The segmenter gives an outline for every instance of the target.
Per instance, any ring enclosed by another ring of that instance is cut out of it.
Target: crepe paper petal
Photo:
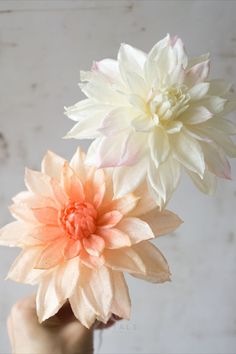
[[[164,233],[179,226],[178,217],[174,214],[167,211],[162,213],[156,203],[151,198],[145,183],[132,191],[118,198],[114,193],[113,178],[113,170],[104,170],[89,166],[85,163],[86,155],[78,148],[70,163],[52,152],[46,154],[42,164],[44,172],[28,171],[26,175],[26,183],[29,190],[18,194],[13,200],[12,213],[19,221],[8,224],[0,230],[0,245],[21,247],[22,251],[11,268],[8,277],[19,282],[39,285],[37,296],[37,311],[40,323],[55,314],[63,305],[66,301],[70,302],[74,314],[83,325],[89,327],[97,320],[107,323],[112,314],[125,318],[130,318],[131,304],[127,287],[123,274],[126,271],[138,276],[157,281],[168,280],[169,272],[159,251],[155,251],[151,248],[151,261],[145,258],[149,251],[144,241],[155,237],[153,231],[160,230]],[[139,243],[145,246],[143,252],[135,245]],[[146,222],[145,217],[153,228]],[[158,259],[154,260],[155,253]]]
[[[210,152],[206,153],[207,147],[211,151],[211,144],[213,140],[218,147],[223,149],[225,156],[236,157],[236,150],[235,145],[229,136],[235,134],[235,124],[225,118],[226,114],[236,110],[236,97],[231,91],[231,85],[223,80],[209,80],[210,60],[208,53],[194,58],[189,58],[186,53],[183,41],[179,37],[167,34],[164,38],[155,44],[147,54],[127,44],[121,44],[116,61],[112,59],[105,59],[94,63],[91,71],[82,74],[83,85],[82,90],[88,98],[76,104],[69,109],[74,119],[76,114],[82,118],[79,124],[86,125],[89,132],[86,136],[95,138],[89,149],[87,162],[91,165],[104,168],[113,166],[117,170],[113,175],[113,179],[116,196],[122,196],[138,187],[145,179],[152,196],[161,207],[166,204],[177,187],[177,183],[169,186],[170,178],[166,181],[162,178],[161,184],[157,173],[154,179],[154,172],[151,179],[149,173],[165,164],[165,170],[172,170],[174,175],[179,176],[180,170],[200,175],[204,179],[207,156]],[[70,133],[71,137],[81,139],[85,137],[84,130],[78,131],[76,126],[75,131]],[[199,144],[200,139],[207,143],[206,149],[202,150]],[[96,113],[100,115],[95,124],[92,123]],[[209,178],[207,183],[213,182],[212,190],[215,184],[213,178]],[[178,161],[173,171],[173,160]],[[206,190],[197,183],[201,191]],[[107,107],[102,113],[103,106]],[[214,171],[220,170],[219,166]],[[170,166],[166,167],[169,162]]]

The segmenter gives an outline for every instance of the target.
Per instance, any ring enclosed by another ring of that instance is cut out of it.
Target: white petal
[[[217,146],[213,143],[209,143],[201,142],[201,146],[204,154],[205,161],[208,167],[209,171],[216,175],[217,176],[222,178],[231,179],[231,172],[230,165],[224,154],[221,150],[217,148]]]
[[[201,82],[192,87],[188,92],[192,100],[198,100],[205,96],[206,95],[208,91],[210,86],[209,82]]]
[[[127,44],[121,44],[121,46],[119,50],[118,55],[119,68],[123,79],[126,80],[126,72],[134,72],[142,76],[143,71],[143,67],[146,60],[146,54],[140,50],[133,47]]]
[[[145,114],[141,114],[136,117],[136,118],[132,120],[132,125],[137,132],[148,132],[153,129],[155,124],[153,119]]]
[[[216,189],[216,179],[215,175],[211,173],[206,169],[204,173],[203,179],[202,179],[195,173],[188,170],[187,171],[193,182],[198,189],[204,193],[211,195],[213,195]]]
[[[143,181],[147,171],[147,163],[145,158],[141,158],[139,162],[136,164],[132,166],[128,167],[124,166],[125,167],[119,167],[115,168],[113,174],[114,194],[116,198],[117,198],[121,197],[130,192],[135,190],[142,182]]]
[[[207,96],[207,97],[202,99],[198,101],[198,105],[199,104],[205,107],[211,112],[215,114],[223,111],[226,103],[227,101],[227,99],[216,96]]]
[[[186,110],[180,117],[181,121],[185,124],[190,124],[190,125],[194,124],[198,124],[206,121],[213,117],[213,114],[206,108],[202,106],[193,106]]]
[[[204,158],[202,150],[200,144],[182,129],[179,133],[171,135],[171,144],[174,158],[182,164],[185,168],[189,169],[194,172],[198,173],[201,178],[204,173],[205,167]]]
[[[81,119],[92,117],[99,112],[100,114],[104,114],[108,111],[112,109],[113,106],[105,103],[96,102],[95,100],[91,99],[86,99],[80,101],[74,105],[65,109],[65,115],[69,117],[71,119],[75,121],[79,121]]]
[[[117,83],[116,82],[120,83],[120,75],[119,70],[118,61],[111,59],[107,58],[100,61],[94,62],[92,69],[95,71],[99,71],[101,73],[109,80],[113,83]]]
[[[170,149],[168,136],[165,131],[162,127],[156,127],[153,131],[153,132],[149,134],[149,146],[151,154],[151,157],[156,166],[157,167],[168,158],[169,150]]]
[[[181,171],[179,162],[177,161],[170,155],[168,159],[162,164],[157,169],[151,161],[148,169],[148,178],[149,186],[154,192],[154,198],[158,204],[162,207],[168,202],[178,185],[180,178],[180,173]],[[160,199],[163,201],[160,203]]]
[[[132,93],[145,98],[148,95],[149,89],[146,83],[142,77],[133,71],[131,72],[126,72],[126,80],[131,94]]]
[[[204,62],[208,60],[210,55],[208,54],[210,53],[207,53],[200,56],[191,58],[188,61],[188,65],[187,69],[189,69],[195,65],[199,63]]]
[[[90,118],[82,119],[76,124],[74,126],[66,135],[64,138],[68,139],[72,138],[77,139],[93,139],[101,135],[101,134],[98,130],[104,117],[104,116],[103,112],[102,114],[98,113],[100,114],[95,115]]]
[[[132,244],[135,244],[140,242],[146,240],[154,238],[154,235],[151,229],[148,224],[144,221],[140,219],[133,217],[124,217],[116,226],[117,228],[129,236],[130,239]]]

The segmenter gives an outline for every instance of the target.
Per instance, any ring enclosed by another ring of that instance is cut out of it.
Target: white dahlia
[[[236,157],[236,146],[229,136],[236,133],[236,127],[231,121],[224,118],[225,114],[233,110],[236,102],[230,90],[231,86],[222,80],[209,80],[209,56],[205,55],[189,60],[184,49],[183,43],[180,38],[167,36],[153,47],[151,51],[147,54],[126,44],[122,44],[119,51],[117,60],[105,59],[94,63],[90,72],[81,72],[81,78],[83,82],[80,86],[87,98],[66,109],[66,115],[73,120],[78,122],[66,136],[70,138],[87,139],[95,139],[88,151],[87,162],[98,167],[117,167],[113,176],[116,196],[121,196],[137,187],[145,178],[151,193],[159,205],[165,205],[178,185],[182,168],[186,171],[199,189],[206,193],[211,193],[215,190],[216,176],[230,179],[230,166],[226,156]]]

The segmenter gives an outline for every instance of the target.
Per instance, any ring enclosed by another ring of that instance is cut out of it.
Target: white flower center
[[[149,106],[150,112],[154,121],[156,125],[163,124],[168,124],[169,121],[175,119],[189,107],[188,103],[190,99],[185,86],[177,87],[172,86],[167,88],[159,89],[157,93],[152,96],[151,100],[149,100]]]

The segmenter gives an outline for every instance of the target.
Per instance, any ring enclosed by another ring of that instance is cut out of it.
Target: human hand
[[[109,322],[105,325],[98,322],[89,330],[83,326],[81,324],[74,316],[69,304],[64,305],[62,309],[53,317],[41,324],[38,321],[35,302],[35,296],[31,296],[21,300],[13,306],[7,322],[9,335],[13,354],[93,354],[93,330],[96,328],[102,329],[112,326],[119,318],[113,315]]]

